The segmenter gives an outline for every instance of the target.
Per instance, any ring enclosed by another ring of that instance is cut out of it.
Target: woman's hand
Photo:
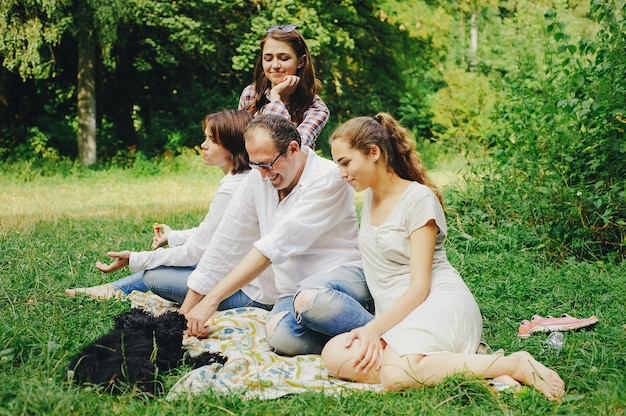
[[[108,252],[107,256],[116,260],[112,263],[107,265],[99,261],[94,266],[104,273],[109,273],[120,269],[124,267],[129,265],[130,251],[123,251],[121,252]]]
[[[362,327],[357,328],[349,332],[346,339],[345,347],[348,349],[357,338],[360,342],[360,347],[354,363],[354,367],[355,371],[359,372],[367,373],[373,369],[380,370],[383,356],[383,344],[380,338],[379,327],[374,320]]]
[[[273,87],[270,91],[270,101],[279,101],[288,102],[291,95],[295,92],[296,88],[300,81],[300,77],[293,75],[287,75],[282,81]]]
[[[154,231],[152,246],[153,249],[163,246],[168,243],[168,236],[172,229],[168,225],[164,224],[159,224],[155,223],[153,227]]]

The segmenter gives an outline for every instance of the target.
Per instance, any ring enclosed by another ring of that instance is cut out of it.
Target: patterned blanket
[[[338,394],[344,391],[366,390],[371,391],[382,391],[381,385],[375,385],[345,382],[334,378],[328,373],[319,355],[305,355],[290,357],[280,356],[272,352],[266,340],[264,325],[269,312],[256,308],[241,308],[215,313],[215,323],[207,339],[185,336],[184,344],[191,354],[198,354],[205,351],[219,351],[229,358],[226,364],[201,367],[186,374],[173,386],[167,396],[168,400],[191,394],[197,394],[209,390],[222,394],[237,394],[246,399],[274,399],[285,395],[310,391],[322,391],[332,394]],[[175,309],[175,305],[155,295],[148,293],[133,292],[128,297],[133,307],[156,313]]]

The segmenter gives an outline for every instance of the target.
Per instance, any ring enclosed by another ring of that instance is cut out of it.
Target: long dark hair
[[[248,162],[249,158],[245,148],[243,134],[248,123],[252,118],[251,114],[246,110],[223,110],[219,112],[205,115],[202,125],[204,132],[208,127],[216,143],[228,150],[232,154],[233,166],[232,173],[236,174],[250,169]]]
[[[374,117],[359,117],[351,119],[337,128],[331,136],[330,141],[345,140],[353,148],[360,151],[367,156],[373,145],[379,146],[382,160],[387,164],[387,169],[392,171],[403,179],[418,182],[431,188],[443,206],[443,197],[437,186],[431,181],[422,162],[420,154],[416,150],[416,146],[408,131],[404,128],[388,113],[380,112]]]
[[[320,81],[316,78],[314,66],[307,44],[297,29],[286,32],[279,28],[267,32],[260,43],[260,51],[256,61],[254,72],[255,97],[253,105],[248,109],[253,113],[257,111],[269,102],[266,96],[266,92],[271,86],[270,81],[266,78],[263,68],[263,49],[267,39],[271,38],[275,40],[289,44],[296,54],[297,59],[304,57],[303,67],[297,70],[296,75],[300,77],[300,81],[290,99],[288,107],[292,120],[296,121],[298,124],[302,122],[305,112],[310,106],[316,94],[320,92],[322,87]]]

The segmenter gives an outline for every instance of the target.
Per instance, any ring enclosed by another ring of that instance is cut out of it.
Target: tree
[[[80,26],[77,31],[78,37],[78,56],[77,89],[78,127],[77,136],[79,160],[86,166],[96,163],[96,69],[96,43],[93,35],[85,24]],[[92,12],[84,1],[79,4],[79,15],[92,15]]]
[[[459,13],[463,28],[469,15],[469,44],[467,47],[467,68],[469,72],[474,72],[477,68],[479,60],[478,56],[479,40],[479,18],[484,11],[489,8],[494,9],[498,7],[496,0],[460,0],[458,3]],[[462,37],[466,37],[464,33]]]
[[[96,45],[109,45],[115,40],[117,27],[126,11],[126,2],[115,0],[108,1],[100,0],[41,0],[19,1],[4,1],[0,6],[0,50],[0,54],[4,57],[3,65],[11,70],[17,70],[23,79],[31,78],[50,78],[56,75],[56,62],[54,49],[61,41],[64,35],[69,34],[78,38],[77,102],[78,110],[78,127],[77,138],[80,160],[85,166],[96,162]],[[78,13],[71,13],[76,9]]]

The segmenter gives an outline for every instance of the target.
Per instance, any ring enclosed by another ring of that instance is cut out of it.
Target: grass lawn
[[[526,389],[518,395],[492,392],[482,381],[460,376],[452,377],[435,387],[387,394],[362,393],[335,397],[312,392],[269,401],[242,401],[238,396],[218,397],[211,393],[168,402],[161,398],[145,402],[131,392],[114,397],[92,389],[64,385],[63,379],[69,359],[84,345],[111,329],[113,316],[131,307],[128,303],[111,300],[104,302],[68,298],[61,292],[68,287],[98,284],[126,275],[124,270],[105,276],[92,266],[98,260],[106,260],[105,252],[118,249],[149,250],[152,223],[159,220],[179,229],[194,226],[202,219],[220,174],[195,163],[189,170],[163,170],[154,175],[117,170],[23,180],[19,173],[0,174],[0,281],[0,415],[14,415],[185,414],[323,415],[422,414],[426,415],[497,414],[543,415],[547,414],[610,415],[626,413],[626,265],[572,261],[552,265],[540,252],[524,250],[506,242],[516,240],[502,231],[497,240],[490,236],[466,236],[454,217],[448,219],[450,228],[449,256],[475,294],[484,315],[484,340],[494,349],[504,349],[507,353],[525,348],[565,379],[569,394],[560,402],[548,402],[535,390]],[[518,322],[535,314],[559,316],[562,312],[579,317],[598,316],[599,324],[592,329],[565,333],[565,346],[559,351],[545,344],[546,333],[523,339],[517,337]],[[185,368],[164,378],[166,390],[172,386]]]

